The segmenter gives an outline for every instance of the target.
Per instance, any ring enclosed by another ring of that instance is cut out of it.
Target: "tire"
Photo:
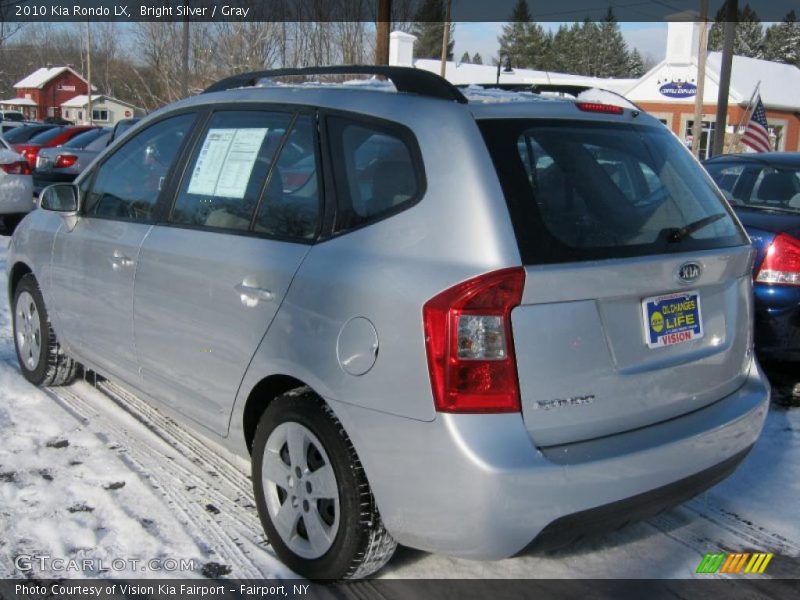
[[[70,383],[77,374],[78,364],[64,353],[52,329],[40,289],[34,275],[26,274],[20,281],[15,290],[12,315],[14,342],[18,360],[22,374],[32,384],[42,386],[58,386]]]
[[[395,552],[396,542],[384,528],[364,471],[346,432],[329,407],[306,386],[289,391],[271,402],[259,421],[253,445],[252,477],[259,516],[269,540],[279,558],[296,573],[313,580],[357,579],[368,576],[383,567]],[[289,445],[303,451],[290,452]]]

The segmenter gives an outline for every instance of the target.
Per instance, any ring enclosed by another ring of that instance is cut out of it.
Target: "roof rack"
[[[260,79],[290,76],[333,75],[347,75],[354,74],[383,76],[392,81],[398,91],[413,93],[424,96],[438,98],[465,104],[468,102],[467,98],[451,83],[435,74],[424,70],[409,67],[357,65],[341,66],[290,68],[249,72],[232,76],[221,80],[206,88],[203,93],[209,93],[242,87],[255,87]]]

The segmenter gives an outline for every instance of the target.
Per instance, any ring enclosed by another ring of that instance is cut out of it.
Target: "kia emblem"
[[[700,276],[702,270],[700,264],[693,262],[689,262],[680,266],[678,272],[678,276],[681,282],[686,283],[691,283],[697,280]]]

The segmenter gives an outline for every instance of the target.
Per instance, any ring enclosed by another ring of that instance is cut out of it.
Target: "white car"
[[[33,193],[32,172],[29,164],[24,157],[12,149],[4,139],[0,136],[0,217],[2,217],[6,232],[10,233],[21,219],[34,208]]]

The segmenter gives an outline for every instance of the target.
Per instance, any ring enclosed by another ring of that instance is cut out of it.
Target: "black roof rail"
[[[379,75],[391,80],[398,91],[413,93],[424,96],[438,98],[465,104],[469,101],[458,89],[445,79],[431,72],[410,67],[358,65],[340,66],[289,68],[249,72],[236,75],[223,79],[206,88],[203,93],[209,93],[242,87],[254,87],[260,79],[290,76],[330,75]]]

